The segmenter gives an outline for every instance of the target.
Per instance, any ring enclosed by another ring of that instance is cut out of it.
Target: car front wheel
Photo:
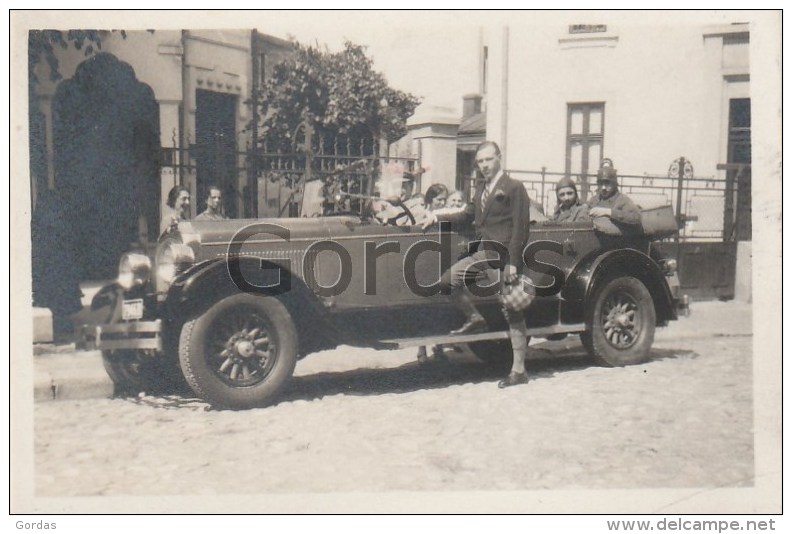
[[[114,385],[114,395],[119,396],[137,395],[142,393],[149,394],[165,394],[184,391],[186,387],[175,358],[169,358],[169,354],[157,353],[150,350],[128,349],[117,349],[115,350],[102,350],[101,354],[104,368]],[[115,283],[101,289],[94,297],[91,304],[91,314],[98,323],[115,324],[120,322],[116,312],[118,298],[123,298],[121,290]]]
[[[186,322],[182,327],[179,349],[182,371],[190,386],[198,396],[218,408],[245,409],[265,406],[273,402],[291,377],[297,360],[298,339],[295,325],[286,307],[275,298],[236,293],[221,300],[200,315]]]
[[[634,277],[620,277],[607,282],[595,295],[586,331],[580,336],[583,344],[592,358],[600,364],[606,366],[622,366],[642,363],[649,358],[651,346],[653,342],[656,323],[656,317],[653,299],[644,284]]]

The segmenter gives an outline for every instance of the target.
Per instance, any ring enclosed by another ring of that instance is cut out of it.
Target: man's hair
[[[206,191],[207,191],[207,198],[212,195],[211,194],[212,189],[213,190],[217,190],[222,196],[222,190],[219,186],[212,184],[210,185],[209,185]]]
[[[189,190],[186,186],[180,185],[176,185],[169,191],[167,201],[167,205],[172,208],[175,208],[175,203],[181,191],[185,191],[189,194]]]
[[[483,149],[489,147],[493,147],[497,156],[500,157],[501,153],[499,146],[496,142],[487,140],[480,143],[476,148],[476,154]]]

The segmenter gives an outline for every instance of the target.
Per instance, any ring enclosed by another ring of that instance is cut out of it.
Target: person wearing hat
[[[552,218],[553,222],[568,223],[580,221],[588,221],[589,217],[588,206],[580,202],[575,182],[570,177],[563,177],[556,185],[557,205]]]
[[[596,227],[608,233],[621,233],[632,230],[639,229],[641,224],[641,216],[639,208],[635,205],[629,197],[618,191],[617,172],[611,165],[602,165],[597,174],[597,193],[587,202],[589,214]]]

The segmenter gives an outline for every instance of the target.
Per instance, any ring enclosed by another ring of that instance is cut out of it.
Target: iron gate
[[[175,182],[186,184],[195,183],[197,167],[196,163],[209,148],[214,149],[215,157],[234,164],[225,165],[236,175],[231,179],[243,186],[228,189],[223,202],[234,206],[229,212],[245,218],[292,217],[324,215],[343,212],[361,212],[363,205],[361,197],[375,195],[375,182],[382,174],[383,169],[397,166],[408,176],[413,177],[419,191],[421,175],[418,158],[400,158],[387,156],[387,149],[375,139],[352,139],[340,137],[313,136],[309,130],[296,139],[289,151],[279,151],[264,143],[255,147],[249,145],[245,151],[226,148],[206,147],[200,143],[190,144],[190,148],[168,148],[163,150],[162,165],[173,173]],[[322,195],[320,211],[306,214],[303,208],[307,191]],[[193,204],[193,216],[201,210],[202,198],[196,198]],[[217,155],[217,150],[226,150],[225,154]],[[212,182],[212,177],[204,177],[204,181]]]
[[[667,254],[678,259],[681,289],[695,298],[733,298],[735,289],[737,242],[751,240],[750,165],[742,164],[719,165],[717,170],[726,171],[726,178],[716,177],[694,178],[691,168],[687,173],[684,158],[675,161],[674,173],[637,175],[619,174],[619,188],[641,207],[646,208],[672,204],[680,222],[680,238],[665,241],[658,246]],[[532,199],[542,206],[546,214],[552,213],[556,205],[555,184],[566,173],[549,171],[545,168],[539,171],[509,170],[510,175],[523,182]],[[579,186],[593,178],[586,175],[571,175]]]

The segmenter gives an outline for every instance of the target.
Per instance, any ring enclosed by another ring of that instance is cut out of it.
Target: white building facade
[[[532,194],[550,210],[555,204],[551,184],[564,174],[578,178],[580,190],[592,189],[601,159],[611,158],[622,177],[622,185],[645,205],[677,203],[676,182],[661,177],[678,177],[671,165],[682,156],[687,163],[681,213],[688,216],[686,234],[704,239],[724,238],[723,234],[739,232],[739,239],[750,239],[750,84],[748,23],[710,26],[658,24],[624,25],[607,23],[607,15],[603,24],[553,24],[531,27],[529,31],[503,27],[487,33],[487,137],[502,145],[506,167],[523,179],[538,181],[544,168],[546,187],[535,186]],[[739,227],[724,220],[724,202],[734,203],[732,220],[739,209],[748,210]]]

